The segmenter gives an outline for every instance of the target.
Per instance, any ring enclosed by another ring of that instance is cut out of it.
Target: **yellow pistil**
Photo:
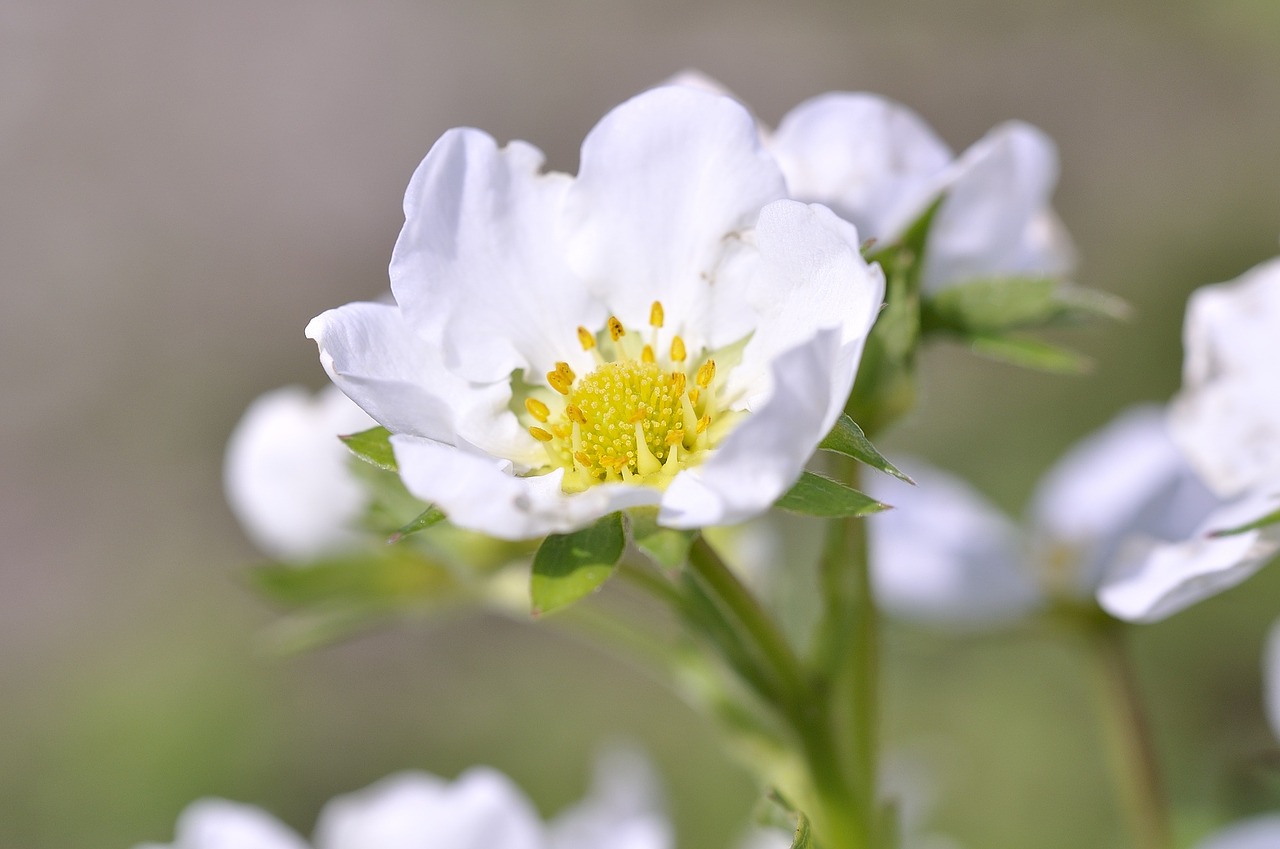
[[[529,413],[538,421],[544,423],[548,421],[550,411],[546,404],[534,398],[527,398],[525,401],[525,406]]]

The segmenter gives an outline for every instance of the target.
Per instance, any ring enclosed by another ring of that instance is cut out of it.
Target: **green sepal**
[[[876,469],[914,485],[914,481],[898,469],[876,449],[859,426],[847,415],[842,415],[837,421],[830,433],[823,439],[817,448],[850,457]]]
[[[660,566],[667,569],[674,569],[682,565],[687,561],[690,548],[697,535],[696,531],[682,530],[662,527],[657,524],[657,508],[637,508],[628,511],[629,524],[632,539],[636,545]]]
[[[1018,334],[972,336],[966,340],[974,353],[1009,364],[1057,374],[1082,374],[1092,369],[1092,361],[1083,355],[1038,339]]]
[[[1053,277],[1014,276],[997,278],[982,278],[947,287],[925,299],[922,305],[922,326],[925,331],[951,331],[965,336],[998,333],[1019,329],[1037,328],[1077,322],[1090,317],[1122,318],[1127,315],[1127,306],[1120,300],[1105,293],[1065,284]]]
[[[377,426],[364,431],[339,437],[343,442],[357,457],[381,469],[394,472],[398,471],[396,460],[389,441],[390,433],[385,427]]]
[[[773,803],[770,810],[761,819],[768,825],[780,828],[794,824],[793,840],[789,849],[817,849],[817,845],[812,836],[809,818],[775,787],[767,795],[767,800]]]
[[[794,833],[791,849],[815,849],[815,845],[811,836],[811,829],[809,821],[803,812],[797,812],[796,816],[797,820],[796,829]]]
[[[889,506],[839,482],[812,472],[804,471],[795,485],[774,503],[776,507],[799,514],[829,518],[865,516],[886,510]]]
[[[441,510],[433,505],[428,507],[420,514],[390,535],[387,540],[387,544],[394,544],[406,537],[431,527],[445,520],[446,516]]]
[[[1238,526],[1212,531],[1207,535],[1212,538],[1217,538],[1235,535],[1268,527],[1280,523],[1280,508],[1257,519]]]
[[[548,536],[534,556],[530,587],[534,616],[548,613],[577,601],[597,589],[611,575],[625,548],[625,535],[621,513],[615,512],[604,517],[587,527],[569,534]]]

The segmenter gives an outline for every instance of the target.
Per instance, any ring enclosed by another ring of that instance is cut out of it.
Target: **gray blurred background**
[[[1273,0],[1023,0],[746,3],[594,0],[432,2],[0,0],[0,500],[0,848],[87,849],[169,838],[177,812],[190,799],[210,793],[263,804],[306,832],[323,800],[406,766],[452,775],[478,761],[507,770],[548,814],[581,795],[592,750],[611,739],[630,738],[651,751],[667,783],[683,847],[727,848],[744,824],[755,790],[696,714],[632,666],[545,628],[479,616],[399,629],[291,659],[264,653],[260,633],[277,615],[248,589],[244,573],[257,556],[222,503],[221,446],[246,403],[284,382],[320,386],[324,378],[301,328],[316,312],[382,292],[406,180],[431,143],[448,127],[467,124],[543,147],[553,168],[575,169],[578,141],[607,108],[683,68],[698,67],[733,88],[771,124],[798,101],[831,88],[881,92],[913,106],[958,150],[1007,117],[1032,121],[1058,140],[1064,169],[1056,205],[1079,243],[1081,282],[1127,298],[1136,318],[1063,336],[1097,361],[1087,378],[1037,376],[939,349],[928,355],[925,404],[889,441],[962,472],[1015,513],[1042,469],[1067,445],[1134,400],[1165,400],[1178,384],[1181,308],[1195,285],[1230,278],[1277,251],[1280,210],[1280,8]],[[889,642],[888,734],[927,759],[942,799],[935,822],[976,849],[1124,847],[1080,660],[1059,645],[1028,639],[955,640],[899,629]],[[1280,610],[1280,569],[1138,636],[1137,651],[1185,835],[1276,801],[1259,696],[1258,653],[1265,627]]]

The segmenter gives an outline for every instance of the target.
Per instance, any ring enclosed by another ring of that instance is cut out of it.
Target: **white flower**
[[[367,495],[350,469],[355,458],[337,437],[374,427],[375,421],[332,386],[314,396],[300,387],[283,387],[260,396],[246,410],[229,439],[224,462],[224,485],[228,502],[250,538],[266,554],[287,561],[304,561],[345,547],[358,539],[354,526],[366,504]]]
[[[1235,824],[1216,833],[1208,839],[1198,844],[1196,849],[1275,849],[1280,846],[1280,813],[1255,817]]]
[[[1048,204],[1058,176],[1057,149],[1043,132],[1022,122],[1009,122],[996,127],[957,158],[920,117],[906,107],[874,94],[831,92],[803,102],[784,117],[769,143],[784,171],[793,198],[824,203],[857,226],[861,236],[891,244],[945,191],[946,197],[935,215],[926,246],[921,282],[926,292],[974,279],[1028,275],[1060,277],[1071,271],[1075,254],[1068,233]]]
[[[543,154],[521,141],[502,148],[477,129],[454,129],[437,142],[414,175],[405,198],[406,221],[390,265],[395,304],[352,304],[324,313],[307,326],[333,382],[389,430],[403,480],[414,494],[441,507],[457,525],[512,540],[571,530],[618,509],[658,504],[660,524],[684,529],[739,521],[764,510],[792,484],[846,402],[867,333],[883,297],[883,276],[860,258],[858,233],[826,208],[788,201],[779,167],[761,146],[750,114],[729,98],[681,87],[664,87],[644,93],[608,113],[584,140],[578,176],[542,172]]]
[[[907,467],[920,486],[889,491],[892,482],[875,481],[869,491],[898,508],[871,521],[872,573],[887,609],[906,616],[955,621],[987,621],[1021,615],[1056,598],[1081,602],[1096,593],[1099,603],[1114,616],[1133,621],[1156,621],[1240,582],[1255,572],[1278,547],[1270,536],[1257,531],[1211,539],[1207,533],[1245,522],[1260,508],[1254,499],[1223,504],[1200,482],[1166,434],[1163,415],[1157,407],[1132,409],[1070,450],[1042,479],[1033,497],[1026,530],[1020,532],[1012,522],[964,484],[934,471]]]
[[[1172,403],[1171,432],[1208,483],[1223,496],[1232,496],[1257,487],[1280,491],[1280,373],[1275,364],[1280,361],[1280,259],[1274,259],[1247,272],[1235,281],[1201,288],[1189,300],[1184,329],[1185,358],[1182,390]]]
[[[592,790],[587,798],[545,826],[530,802],[507,777],[489,768],[472,768],[451,783],[427,773],[408,772],[390,776],[361,791],[334,799],[321,811],[313,841],[315,849],[587,849],[671,849],[675,840],[662,812],[656,782],[646,761],[631,752],[618,751],[604,755],[598,764]],[[190,805],[179,818],[173,844],[147,844],[137,849],[309,849],[310,844],[287,827],[255,807],[219,800],[203,800]]]

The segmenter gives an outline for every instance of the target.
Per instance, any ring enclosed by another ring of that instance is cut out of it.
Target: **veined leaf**
[[[1128,307],[1119,299],[1101,292],[1067,284],[1051,277],[1016,276],[978,279],[948,287],[926,299],[921,310],[924,329],[952,331],[964,336],[989,334],[1069,323],[1091,317],[1124,318]]]
[[[594,591],[611,575],[625,548],[625,536],[621,514],[614,513],[602,518],[592,525],[569,534],[548,536],[534,556],[531,580],[531,593],[534,616],[547,613],[572,603]]]
[[[841,454],[857,460],[878,470],[898,478],[908,483],[915,484],[912,480],[898,469],[876,449],[859,426],[847,415],[842,415],[837,421],[831,432],[819,444],[819,449]]]
[[[397,466],[393,451],[389,441],[390,434],[388,430],[380,425],[365,431],[339,437],[358,458],[387,471],[397,471]]]
[[[435,506],[429,506],[419,515],[389,536],[387,540],[388,544],[397,543],[405,537],[419,532],[439,523],[446,519],[445,514]]]
[[[812,516],[831,517],[863,516],[886,510],[889,506],[843,484],[812,472],[804,471],[795,486],[775,502],[775,506],[788,511]]]

